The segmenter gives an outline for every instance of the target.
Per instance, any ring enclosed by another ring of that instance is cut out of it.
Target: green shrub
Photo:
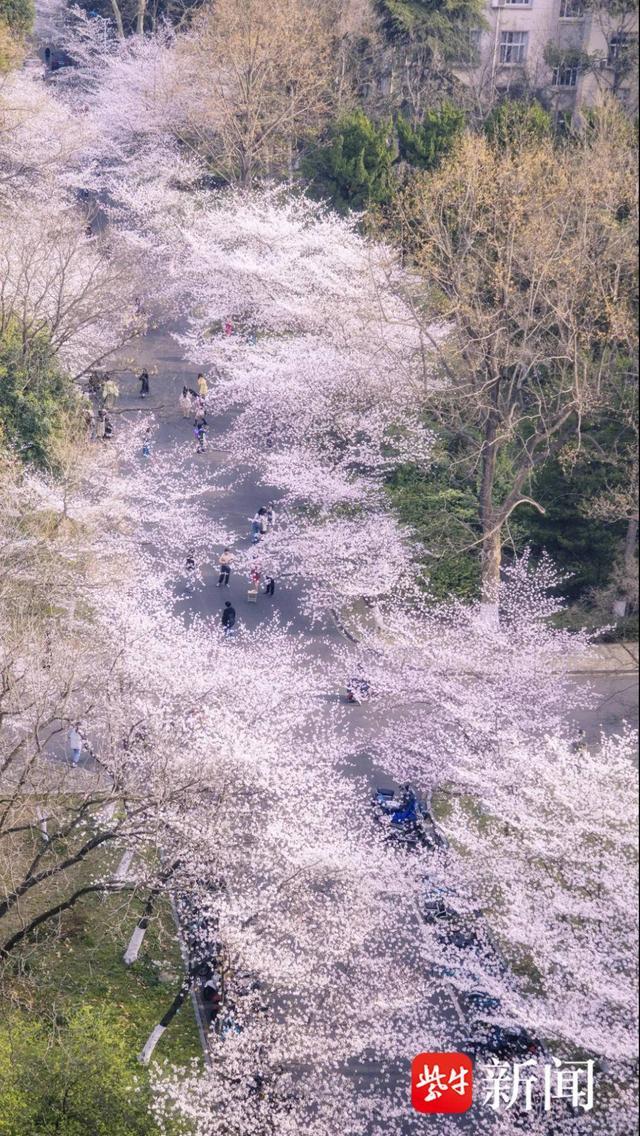
[[[551,117],[538,101],[506,99],[492,109],[485,122],[485,133],[490,142],[500,149],[519,148],[538,144],[551,135],[553,130]]]
[[[401,115],[396,121],[400,158],[418,169],[431,170],[437,168],[441,161],[452,152],[464,128],[465,120],[464,112],[449,102],[445,102],[440,108],[427,111],[422,122],[414,127]]]
[[[41,1021],[35,1021],[17,1012],[7,1018],[0,1029],[0,1136],[127,1136],[156,1136],[158,1129],[149,1112],[149,1090],[146,1074],[138,1064],[132,1040],[115,1010],[80,1004],[70,1019],[51,1027]]]
[[[392,160],[394,156],[390,144],[391,125],[387,122],[377,125],[360,109],[341,117],[334,126],[328,144],[318,147],[303,163],[303,174],[312,181],[315,192],[328,200],[339,210],[343,212],[349,209],[360,210],[376,205],[386,204],[391,198],[393,190]]]
[[[477,548],[463,551],[474,539],[474,531],[477,527],[477,502],[472,489],[443,466],[435,465],[426,472],[411,465],[403,465],[390,478],[387,488],[392,503],[401,521],[413,528],[425,551],[420,557],[428,577],[430,590],[436,599],[445,599],[452,595],[468,598],[477,597],[480,580],[480,560]]]
[[[24,461],[31,461],[40,466],[55,467],[55,448],[67,433],[72,433],[80,427],[80,411],[79,398],[73,382],[61,372],[52,357],[46,337],[42,336],[32,344],[25,355],[18,334],[9,331],[0,342],[0,444],[16,450]]]

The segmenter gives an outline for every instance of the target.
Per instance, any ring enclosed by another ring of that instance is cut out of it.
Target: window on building
[[[503,0],[505,6],[514,6],[527,7],[531,6],[531,0]]]
[[[617,66],[624,57],[628,48],[630,38],[627,33],[622,32],[613,35],[609,40],[607,64],[613,67]]]
[[[477,66],[480,61],[480,52],[482,29],[468,29],[465,31],[461,32],[459,41],[455,49],[455,61],[465,66]]]
[[[512,31],[503,31],[500,38],[499,53],[500,63],[508,65],[518,64],[522,64],[526,61],[526,56],[528,36],[528,32]]]
[[[576,86],[578,75],[578,65],[563,64],[554,68],[553,75],[553,86],[569,88]]]
[[[584,0],[561,0],[560,7],[560,11],[559,15],[561,19],[575,19],[584,17]]]

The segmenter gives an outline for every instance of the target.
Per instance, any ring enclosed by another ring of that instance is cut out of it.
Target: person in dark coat
[[[221,617],[221,622],[225,635],[230,635],[234,627],[236,619],[236,612],[230,601],[226,601]]]
[[[140,385],[140,398],[144,398],[148,396],[150,392],[149,375],[147,370],[144,368],[138,378]]]

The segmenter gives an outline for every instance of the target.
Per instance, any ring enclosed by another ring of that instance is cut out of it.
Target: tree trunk
[[[144,24],[146,9],[146,0],[138,0],[137,9],[136,31],[138,35],[142,35],[144,32]]]
[[[636,557],[636,549],[638,537],[638,517],[631,517],[628,522],[624,550],[624,580],[625,594],[615,601],[613,611],[616,616],[623,617],[627,614],[631,605],[631,598],[629,592],[630,582],[635,579],[637,570]]]
[[[149,893],[142,915],[132,935],[122,960],[128,965],[136,961],[152,916],[154,912],[157,900],[170,877],[180,864],[179,859],[172,862],[162,874],[158,883]]]
[[[130,965],[136,961],[149,924],[149,919],[143,918],[136,927],[133,932],[123,956],[123,960],[126,965]]]
[[[166,1030],[188,996],[191,988],[191,982],[188,978],[183,984],[168,1010],[157,1025],[152,1030],[138,1058],[139,1062],[144,1065],[148,1064],[158,1042]]]
[[[482,453],[481,480],[479,500],[480,516],[483,536],[481,566],[482,575],[481,598],[483,614],[494,623],[497,619],[498,589],[500,578],[501,548],[501,527],[494,508],[494,488],[498,447],[497,442],[498,415],[492,410],[487,417]],[[498,397],[496,382],[494,399]]]
[[[124,40],[125,38],[123,23],[121,14],[118,3],[118,0],[111,0],[111,4],[118,35],[120,39]]]
[[[501,534],[501,527],[494,517],[492,522],[494,531],[489,531],[483,539],[482,552],[482,575],[481,608],[483,620],[487,625],[496,626],[498,619],[498,594],[500,578],[502,539]]]
[[[128,875],[129,870],[135,854],[135,850],[131,849],[127,849],[123,854],[119,863],[117,866],[113,876],[114,880],[125,881]]]

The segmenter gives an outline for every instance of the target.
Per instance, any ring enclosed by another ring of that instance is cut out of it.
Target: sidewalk
[[[570,658],[569,673],[574,674],[587,674],[632,675],[638,673],[639,642],[621,642],[614,644],[607,644],[593,645],[584,655]]]

